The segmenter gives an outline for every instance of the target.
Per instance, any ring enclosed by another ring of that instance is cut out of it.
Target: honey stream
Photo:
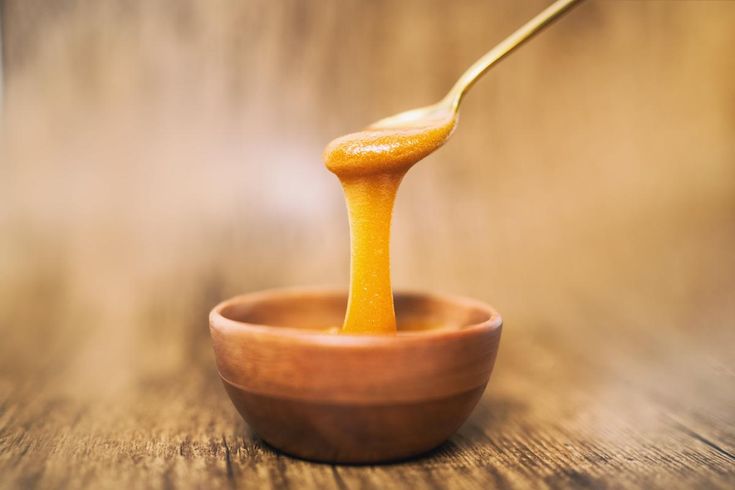
[[[397,190],[406,172],[416,163],[443,145],[451,134],[456,124],[456,116],[448,112],[404,127],[385,129],[369,129],[337,138],[328,145],[324,153],[325,164],[339,179],[343,188],[349,215],[351,247],[350,286],[346,315],[341,331],[347,333],[396,333],[396,324],[390,276],[390,237],[392,213]]]

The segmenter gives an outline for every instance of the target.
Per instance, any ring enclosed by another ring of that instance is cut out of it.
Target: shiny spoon
[[[557,0],[514,32],[479,59],[467,70],[461,76],[445,97],[436,104],[406,111],[380,120],[370,125],[368,129],[415,128],[434,125],[436,121],[451,119],[456,122],[456,118],[462,98],[478,79],[488,71],[495,64],[572,7],[583,0]]]
[[[342,333],[391,334],[397,331],[390,277],[390,228],[393,204],[402,178],[413,165],[443,145],[451,135],[457,124],[459,105],[463,96],[476,80],[498,61],[580,0],[558,0],[482,57],[463,74],[444,99],[434,105],[405,112],[381,120],[364,130],[339,137],[328,144],[324,152],[325,166],[339,178],[343,187],[350,217],[351,242],[350,291]]]

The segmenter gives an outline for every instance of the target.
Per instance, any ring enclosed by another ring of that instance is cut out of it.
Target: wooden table
[[[216,285],[208,286],[197,303],[180,310],[170,304],[141,313],[139,336],[121,353],[115,333],[93,334],[93,321],[69,317],[63,299],[39,309],[21,303],[10,319],[40,346],[36,349],[3,342],[3,370],[12,360],[14,376],[4,375],[0,393],[0,471],[4,488],[154,488],[163,487],[208,488],[248,487],[263,488],[522,488],[532,486],[614,488],[731,488],[735,474],[735,450],[732,336],[700,336],[688,331],[702,328],[700,313],[679,308],[682,326],[671,325],[663,336],[650,327],[666,320],[633,316],[581,295],[568,302],[579,314],[541,318],[526,324],[507,322],[499,360],[490,388],[470,419],[448,443],[423,458],[384,466],[351,467],[309,463],[281,455],[264,445],[236,415],[217,378],[208,344],[205,317],[208,306],[218,298]],[[49,316],[67,324],[60,331],[52,327]],[[731,319],[731,310],[721,309],[723,325]]]
[[[547,2],[325,2],[319,9],[296,2],[65,3],[56,9],[40,1],[2,1],[7,95],[0,163],[0,488],[681,488],[733,488],[735,481],[735,152],[733,145],[735,2],[588,2],[502,64],[470,93],[454,140],[410,173],[399,196],[394,223],[394,279],[397,287],[433,289],[476,297],[496,305],[506,320],[498,361],[486,394],[467,423],[446,444],[422,458],[383,466],[331,466],[292,459],[267,448],[236,414],[216,376],[207,330],[207,312],[217,302],[236,293],[292,284],[347,283],[347,229],[340,189],[318,160],[327,140],[378,117],[437,99],[463,67]]]

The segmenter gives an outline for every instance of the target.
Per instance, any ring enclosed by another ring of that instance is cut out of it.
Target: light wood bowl
[[[423,293],[395,293],[395,303],[399,332],[394,335],[351,335],[328,333],[323,330],[341,325],[346,305],[346,292],[318,289],[287,289],[267,291],[235,297],[216,306],[210,314],[210,329],[218,371],[234,405],[251,428],[270,445],[286,453],[307,459],[333,463],[368,463],[402,459],[431,450],[449,438],[466,419],[480,398],[490,377],[499,345],[502,321],[498,313],[488,305],[468,299]],[[400,331],[416,324],[438,325],[442,328],[418,331]]]

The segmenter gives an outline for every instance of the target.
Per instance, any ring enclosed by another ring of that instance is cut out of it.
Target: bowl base
[[[341,403],[333,404],[281,398],[252,393],[223,380],[227,392],[243,418],[259,437],[274,448],[297,457],[318,462],[362,464],[395,461],[426,453],[445,442],[456,431],[473,409],[482,395],[485,385],[452,396],[409,403],[374,405]]]

